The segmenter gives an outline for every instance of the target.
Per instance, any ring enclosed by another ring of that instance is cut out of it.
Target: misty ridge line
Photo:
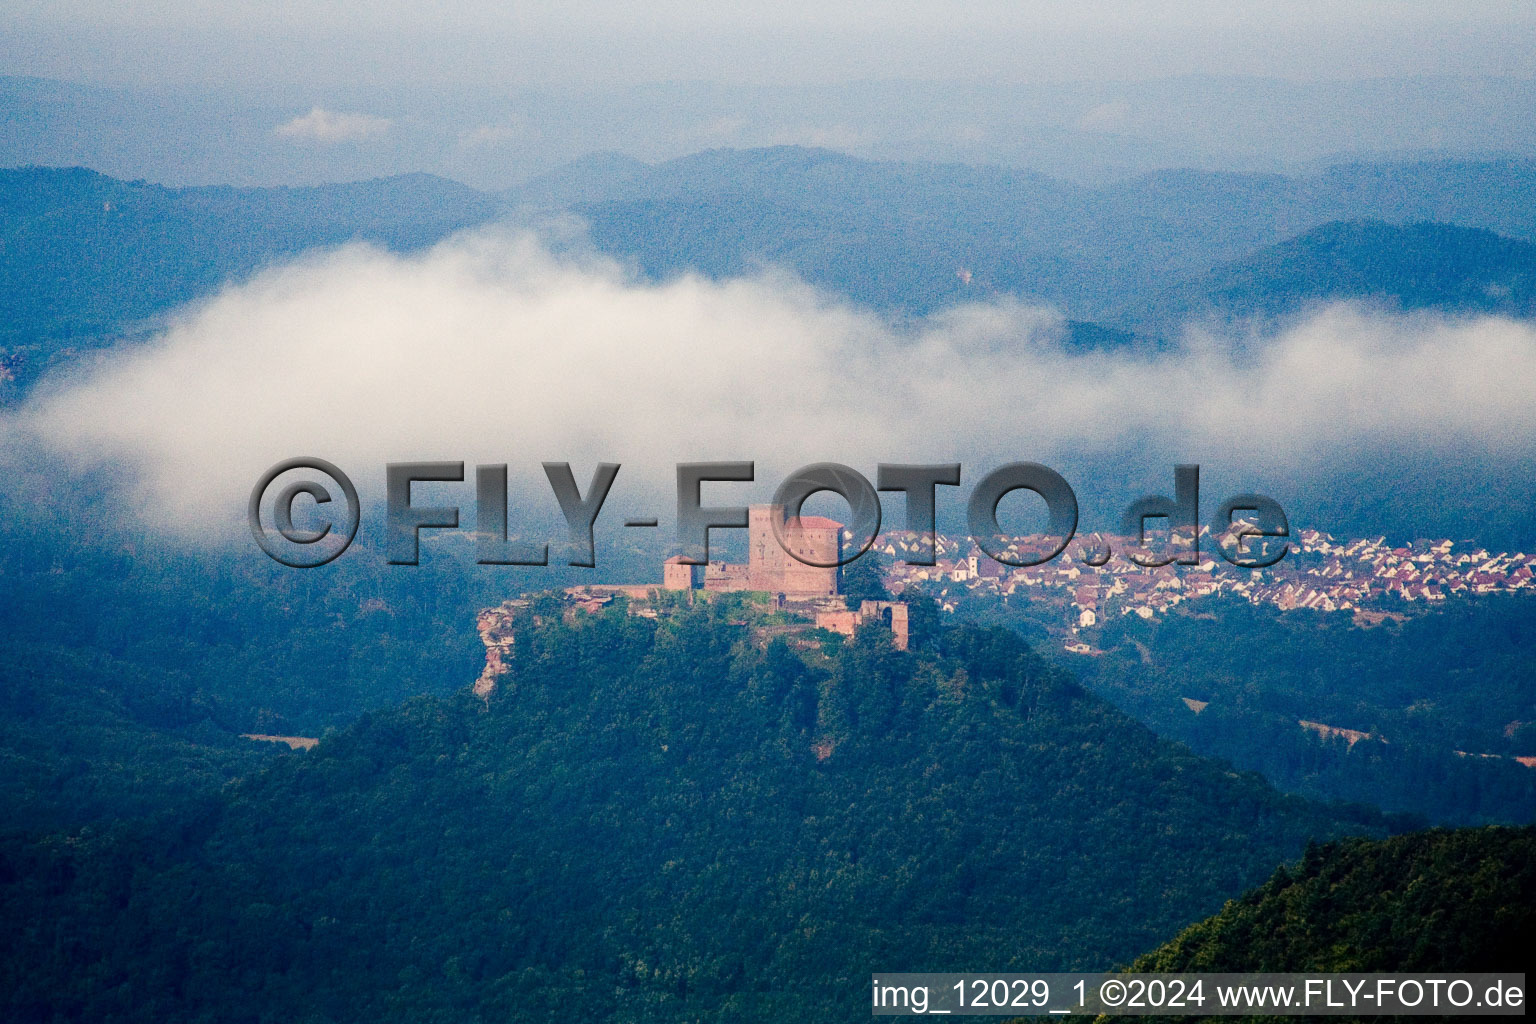
[[[648,284],[607,259],[553,252],[538,235],[491,227],[462,233],[416,255],[398,255],[359,244],[305,255],[181,308],[154,340],[56,375],[0,421],[9,447],[44,458],[64,472],[126,469],[125,497],[151,523],[166,525],[166,495],[177,495],[169,529],[197,536],[237,536],[250,481],[279,459],[310,451],[345,465],[380,465],[388,459],[458,457],[528,467],[550,457],[584,464],[616,459],[654,488],[664,487],[674,464],[752,453],[766,473],[781,475],[809,462],[1048,460],[1061,454],[1172,453],[1194,462],[1218,453],[1276,474],[1379,448],[1518,456],[1536,445],[1536,326],[1507,317],[1384,313],[1344,302],[1322,306],[1261,337],[1194,327],[1164,352],[1073,350],[1064,344],[1064,317],[1055,310],[1000,296],[900,324],[817,290],[782,269],[714,281],[693,273]]]

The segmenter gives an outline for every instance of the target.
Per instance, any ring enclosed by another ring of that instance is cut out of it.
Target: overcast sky
[[[418,88],[451,86],[577,88],[645,81],[690,80],[770,84],[820,83],[864,79],[989,79],[1006,82],[1208,74],[1338,79],[1430,74],[1531,76],[1536,59],[1536,6],[1524,0],[1471,3],[1371,2],[1095,2],[888,0],[857,3],[799,0],[749,5],[689,0],[589,3],[461,0],[448,6],[403,0],[319,4],[310,2],[214,3],[207,0],[10,0],[0,7],[0,72],[100,83],[282,85]]]
[[[483,188],[505,188],[599,150],[655,162],[714,147],[820,146],[871,159],[925,160],[1019,167],[1096,183],[1167,167],[1298,173],[1326,163],[1362,159],[1532,157],[1536,149],[1536,5],[1526,0],[1475,3],[1319,2],[981,0],[977,2],[790,0],[754,5],[687,0],[569,3],[464,0],[445,6],[403,0],[240,3],[199,0],[8,0],[0,5],[0,77],[0,165],[74,165],[171,184],[305,184],[428,170]]]

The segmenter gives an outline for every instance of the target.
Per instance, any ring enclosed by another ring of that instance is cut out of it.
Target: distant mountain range
[[[43,344],[47,348],[100,341],[283,258],[314,248],[360,239],[400,249],[418,248],[496,215],[496,200],[447,180],[417,175],[351,184],[305,188],[168,188],[143,182],[122,182],[82,168],[0,170],[0,289],[5,313],[0,319],[0,348]]]
[[[1488,230],[1526,241],[1536,240],[1536,214],[1527,200],[1536,184],[1536,162],[1444,163],[1339,166],[1309,177],[1164,171],[1103,187],[1082,187],[1026,172],[948,165],[874,163],[823,151],[787,147],[760,151],[711,151],[648,168],[614,157],[591,160],[535,182],[508,197],[516,204],[575,210],[588,221],[595,246],[659,277],[690,269],[718,275],[740,273],[766,262],[788,266],[812,282],[882,311],[918,313],[1000,291],[1057,304],[1073,319],[1145,326],[1145,319],[1125,315],[1168,289],[1332,221],[1374,219],[1397,224],[1430,221]]]
[[[1280,315],[1328,298],[1365,299],[1393,307],[1529,314],[1536,285],[1536,162],[1428,163],[1338,166],[1308,177],[1171,171],[1092,188],[1002,168],[864,161],[824,150],[780,147],[760,150],[714,150],[652,166],[613,154],[592,156],[510,192],[491,195],[427,174],[308,188],[174,188],[112,179],[80,168],[0,170],[0,349],[23,384],[45,369],[58,351],[95,346],[144,326],[168,309],[307,249],[361,240],[402,250],[421,248],[459,230],[501,218],[532,227],[573,214],[586,223],[588,244],[656,280],[687,271],[722,277],[780,265],[836,295],[895,317],[922,315],[955,303],[1004,294],[1055,304],[1072,321],[1070,339],[1084,347],[1130,344],[1133,335],[1168,336],[1193,317]]]
[[[617,151],[657,161],[725,145],[743,150],[789,142],[836,146],[865,159],[957,162],[1033,169],[1059,178],[1102,183],[1165,168],[1282,172],[1340,163],[1536,156],[1536,81],[1492,74],[1319,79],[1187,74],[1143,80],[1088,75],[1056,83],[1031,74],[1028,81],[875,79],[854,81],[831,69],[818,83],[677,81],[585,87],[489,87],[481,76],[454,86],[433,76],[414,76],[408,88],[320,89],[268,80],[185,86],[162,82],[110,85],[0,74],[0,165],[86,165],[123,178],[144,178],[174,184],[230,183],[248,185],[358,180],[420,169],[496,191],[594,152]],[[341,139],[278,129],[316,108],[370,116],[374,130]]]

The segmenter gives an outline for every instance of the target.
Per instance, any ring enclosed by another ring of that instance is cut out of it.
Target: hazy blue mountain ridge
[[[140,182],[123,182],[81,168],[0,170],[0,347],[21,352],[26,379],[35,378],[61,348],[97,346],[157,315],[268,265],[314,248],[361,240],[405,251],[426,246],[459,229],[486,221],[498,210],[496,200],[456,183],[425,175],[305,188],[171,188]]]
[[[1199,292],[1226,289],[1212,307],[1244,307],[1243,288],[1281,288],[1273,269],[1209,278],[1220,267],[1257,257],[1304,275],[1321,265],[1254,253],[1338,220],[1431,221],[1536,241],[1536,164],[1524,162],[1349,165],[1308,177],[1180,171],[1161,172],[1094,188],[1002,168],[866,161],[815,148],[779,147],[762,150],[712,150],[653,166],[600,153],[506,194],[487,194],[428,174],[305,188],[178,188],[119,181],[80,168],[0,170],[0,343],[24,384],[43,372],[60,350],[101,345],[178,305],[304,250],[360,239],[403,251],[427,246],[456,231],[505,216],[526,224],[573,212],[586,222],[592,246],[659,280],[689,270],[720,277],[780,265],[837,295],[894,316],[920,315],[959,302],[1006,293],[1057,305],[1070,319],[1143,332],[1171,333],[1178,315],[1202,308]],[[1385,229],[1356,231],[1347,252],[1337,246],[1310,293],[1404,293],[1418,286],[1391,279],[1413,268],[1373,251],[1404,246]],[[1486,239],[1472,245],[1465,238],[1454,245],[1466,281],[1495,280],[1527,251]],[[1443,233],[1415,242],[1424,260],[1441,258]],[[1433,305],[1467,296],[1430,288],[1419,297]],[[1500,309],[1524,310],[1521,277]],[[1124,337],[1088,331],[1078,343],[1124,343]]]
[[[1440,311],[1530,317],[1536,310],[1536,245],[1481,229],[1426,222],[1397,225],[1375,220],[1329,223],[1211,271],[1124,310],[1117,320],[1136,324],[1149,331],[1171,331],[1194,320],[1275,319],[1327,300],[1356,299],[1394,310],[1435,309]]]

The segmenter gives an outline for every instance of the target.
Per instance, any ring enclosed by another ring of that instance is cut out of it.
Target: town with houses
[[[895,533],[881,537],[873,549],[892,560],[885,582],[894,593],[916,587],[937,597],[947,612],[968,596],[1039,597],[1064,605],[1064,625],[1074,631],[1091,627],[1114,615],[1160,616],[1184,602],[1222,595],[1279,608],[1351,613],[1362,626],[1379,623],[1384,616],[1400,616],[1409,604],[1426,605],[1464,595],[1536,590],[1536,553],[1497,553],[1447,540],[1420,540],[1404,546],[1389,545],[1385,538],[1343,540],[1309,528],[1290,537],[1288,554],[1272,567],[1252,569],[1230,565],[1214,552],[1205,530],[1198,562],[1148,568],[1121,557],[1105,557],[1110,550],[1123,550],[1128,539],[1098,535],[1072,546],[1058,558],[1035,566],[1016,567],[993,560],[969,542],[942,535],[936,538],[936,565],[906,565],[902,557],[918,545],[917,535]],[[1086,654],[1086,643],[1068,643],[1067,649]]]

